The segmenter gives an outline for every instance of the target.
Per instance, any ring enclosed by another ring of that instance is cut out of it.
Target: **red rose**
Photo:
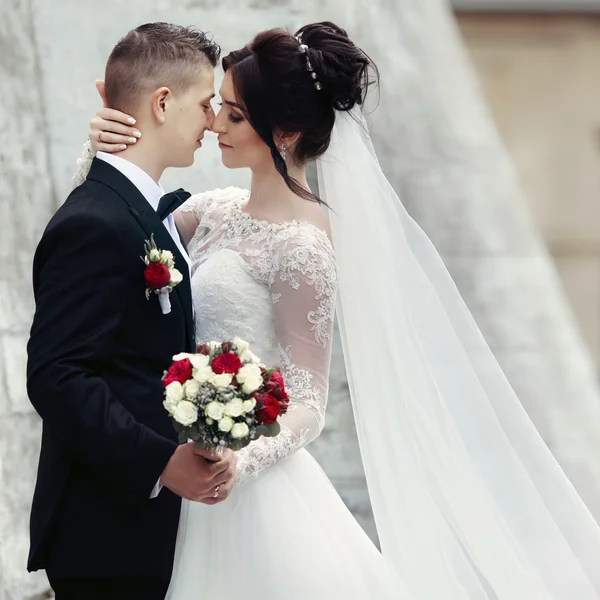
[[[284,388],[285,386],[284,380],[282,374],[278,371],[274,371],[276,372],[273,372],[269,380],[271,382],[273,382]]]
[[[280,411],[280,415],[283,415],[287,413],[288,409],[288,402],[289,400],[285,401],[279,401]]]
[[[197,351],[195,351],[199,354],[206,355],[206,356],[210,355],[210,348],[208,344],[201,344],[197,346]]]
[[[221,345],[222,352],[225,353],[230,353],[233,345],[231,342],[223,342]]]
[[[217,374],[227,373],[234,374],[243,366],[238,356],[232,353],[225,353],[216,357],[211,364],[212,370]]]
[[[257,412],[257,419],[260,424],[271,424],[275,422],[280,413],[280,405],[276,398],[275,398],[269,394],[255,394],[258,403],[263,407]]]
[[[145,280],[148,286],[152,289],[161,289],[169,283],[171,279],[171,275],[168,268],[163,263],[157,262],[153,262],[146,266],[144,273]]]
[[[185,359],[173,362],[163,379],[163,384],[166,388],[171,382],[178,381],[183,385],[186,381],[192,379],[192,363],[187,357]]]
[[[276,398],[282,405],[287,405],[289,402],[289,398],[286,392],[283,377],[280,372],[277,371],[272,374],[270,378],[267,382],[265,386],[265,391],[269,394]]]
[[[286,414],[289,402],[289,398],[286,392],[280,387],[274,384],[270,384],[274,386],[274,388],[271,392],[268,388],[266,391],[278,401],[280,405],[281,410],[281,414]]]
[[[271,381],[269,381],[265,384],[265,388],[264,391],[269,394],[275,396],[273,397],[277,398],[281,395],[282,391],[281,387],[277,384]]]

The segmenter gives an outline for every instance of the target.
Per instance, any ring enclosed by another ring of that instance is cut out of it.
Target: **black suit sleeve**
[[[148,499],[152,489],[176,448],[176,444],[139,423],[111,392],[101,373],[110,366],[112,346],[126,307],[127,287],[132,285],[132,266],[123,251],[124,243],[118,231],[99,217],[87,214],[66,217],[47,230],[37,250],[34,265],[34,285],[36,309],[28,347],[27,385],[30,400],[44,422],[84,466],[98,471],[142,499]],[[161,401],[149,397],[147,401]]]

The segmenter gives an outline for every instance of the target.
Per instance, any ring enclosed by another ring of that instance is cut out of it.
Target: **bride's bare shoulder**
[[[302,213],[297,220],[303,223],[311,225],[326,235],[331,240],[332,239],[329,221],[323,207],[316,203],[310,203]]]

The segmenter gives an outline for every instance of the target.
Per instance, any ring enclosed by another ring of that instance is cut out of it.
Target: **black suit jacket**
[[[30,524],[31,543],[28,570],[46,569],[51,577],[170,577],[180,508],[180,498],[164,488],[155,500],[148,496],[176,448],[177,437],[163,403],[162,375],[174,354],[194,349],[193,321],[189,275],[185,259],[147,200],[125,176],[105,162],[95,159],[86,182],[75,190],[50,221],[36,251],[32,272],[36,309],[28,345],[27,387],[31,402],[43,420],[42,444]],[[153,234],[158,248],[171,250],[184,279],[170,294],[172,312],[163,316],[156,295],[146,299],[143,272],[144,242]]]

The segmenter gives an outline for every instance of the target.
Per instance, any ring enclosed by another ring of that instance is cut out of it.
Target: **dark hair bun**
[[[376,80],[378,75],[376,67],[367,55],[350,40],[346,31],[338,26],[331,22],[321,22],[304,26],[296,34],[308,48],[308,55],[312,65],[322,85],[322,91],[330,100],[334,109],[342,111],[349,111],[357,104],[362,104],[371,83],[372,71]]]
[[[332,23],[324,22],[304,26],[295,36],[282,29],[272,29],[260,33],[246,46],[227,55],[222,62],[225,71],[231,74],[237,102],[241,104],[251,125],[270,150],[275,167],[291,190],[299,196],[314,201],[319,201],[318,197],[303,187],[289,175],[286,162],[282,157],[274,138],[275,133],[300,133],[293,150],[293,159],[299,165],[324,154],[329,146],[337,111],[347,111],[364,102],[372,72],[378,77],[377,68],[367,55],[352,42],[345,31]],[[313,70],[308,70],[307,57]],[[307,49],[301,48],[298,37]]]

